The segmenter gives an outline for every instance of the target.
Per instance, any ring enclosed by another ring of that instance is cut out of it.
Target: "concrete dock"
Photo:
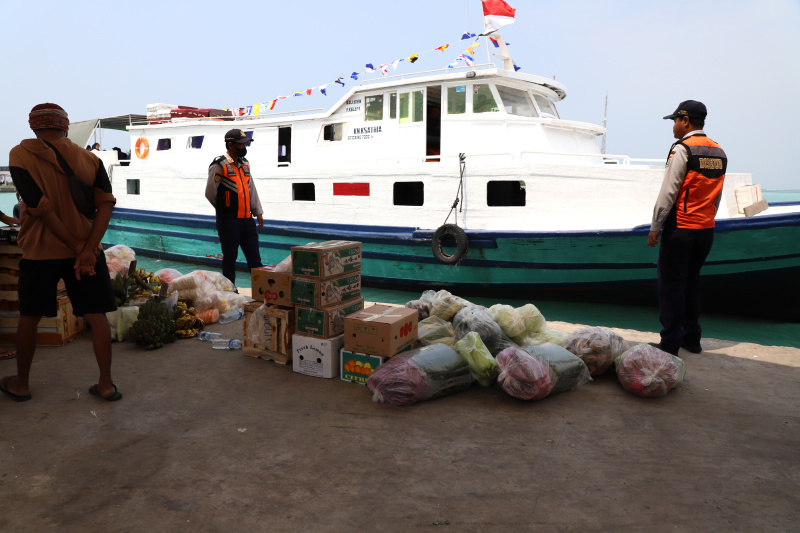
[[[217,531],[604,531],[800,531],[800,350],[704,339],[704,354],[681,353],[688,368],[684,384],[661,399],[641,399],[623,390],[612,372],[576,390],[533,403],[508,397],[497,385],[486,390],[476,385],[466,392],[404,408],[374,403],[367,387],[335,379],[313,378],[294,373],[291,367],[245,356],[241,351],[219,351],[196,339],[183,340],[151,352],[130,343],[114,343],[113,375],[124,399],[109,403],[87,393],[98,377],[88,333],[62,347],[39,348],[32,368],[32,400],[18,404],[0,395],[0,531],[62,532]],[[242,322],[208,327],[230,338],[242,338]],[[657,334],[615,329],[629,341],[656,341]],[[15,360],[0,361],[0,375],[16,374]],[[570,332],[580,326],[553,322],[550,327]]]

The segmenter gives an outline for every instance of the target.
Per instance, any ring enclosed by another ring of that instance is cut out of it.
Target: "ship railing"
[[[520,156],[527,154],[551,156],[578,157],[598,159],[602,159],[604,164],[618,164],[625,165],[663,163],[663,159],[633,158],[627,155],[605,154],[594,154],[580,153],[558,152],[530,151],[521,151]],[[510,154],[480,154],[483,155],[512,155]]]
[[[162,124],[213,121],[225,121],[229,122],[233,121],[256,120],[264,118],[282,116],[294,116],[299,114],[310,113],[325,111],[325,108],[312,108],[300,110],[279,112],[277,113],[262,113],[258,115],[238,116],[191,117],[157,118],[151,119],[159,122],[151,123],[150,120],[142,121],[131,121],[130,126],[141,126]]]
[[[450,68],[446,68],[424,71],[419,71],[410,73],[400,74],[389,76],[383,76],[379,78],[374,78],[362,80],[359,85],[363,86],[364,84],[384,82],[385,81],[395,79],[403,80],[408,78],[417,77],[421,75],[427,74],[442,73],[440,72],[451,73],[460,70],[468,70],[473,71],[479,68],[483,67],[498,68],[493,63],[485,63],[483,64],[476,64],[471,67],[466,65]]]

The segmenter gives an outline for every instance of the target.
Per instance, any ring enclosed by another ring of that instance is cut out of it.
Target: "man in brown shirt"
[[[18,243],[23,252],[20,264],[19,287],[20,316],[17,333],[17,376],[5,376],[0,382],[0,392],[16,401],[30,401],[29,374],[37,343],[37,327],[42,316],[57,316],[56,296],[58,281],[63,279],[76,315],[84,316],[91,329],[94,350],[100,373],[99,381],[89,389],[90,393],[109,401],[119,400],[121,396],[111,378],[111,344],[110,331],[105,313],[116,309],[107,266],[100,244],[109,222],[115,201],[105,168],[96,156],[66,139],[69,123],[67,113],[59,106],[47,103],[35,106],[29,116],[29,123],[37,138],[24,140],[10,151],[9,162],[12,178],[22,199]],[[70,169],[77,179],[91,187],[96,214],[90,219],[79,211],[71,194],[67,173]]]

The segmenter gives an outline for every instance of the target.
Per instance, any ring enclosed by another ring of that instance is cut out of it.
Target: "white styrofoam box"
[[[762,200],[761,186],[757,184],[755,185],[749,185],[735,189],[735,193],[738,213],[743,214],[744,212],[744,208],[752,205]]]
[[[327,339],[323,339],[295,334],[292,336],[293,366],[294,371],[303,374],[316,377],[333,378],[339,376],[340,350],[344,342],[344,334]]]

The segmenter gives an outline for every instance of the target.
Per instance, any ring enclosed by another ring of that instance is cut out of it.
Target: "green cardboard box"
[[[349,381],[365,385],[368,378],[377,367],[390,358],[375,356],[348,351],[342,348],[340,358],[340,376],[342,380]]]
[[[344,330],[344,317],[355,312],[362,310],[364,306],[364,298],[359,298],[355,300],[349,300],[333,306],[318,308],[299,306],[295,307],[297,333],[304,335],[326,338],[342,334]]]
[[[355,274],[346,274],[335,278],[325,279],[293,277],[291,281],[291,304],[310,307],[326,307],[350,300],[361,298],[361,276],[359,272]]]
[[[293,274],[299,276],[326,279],[348,273],[361,272],[362,247],[360,242],[335,240],[309,245],[292,247],[291,251],[292,259],[292,268]]]

